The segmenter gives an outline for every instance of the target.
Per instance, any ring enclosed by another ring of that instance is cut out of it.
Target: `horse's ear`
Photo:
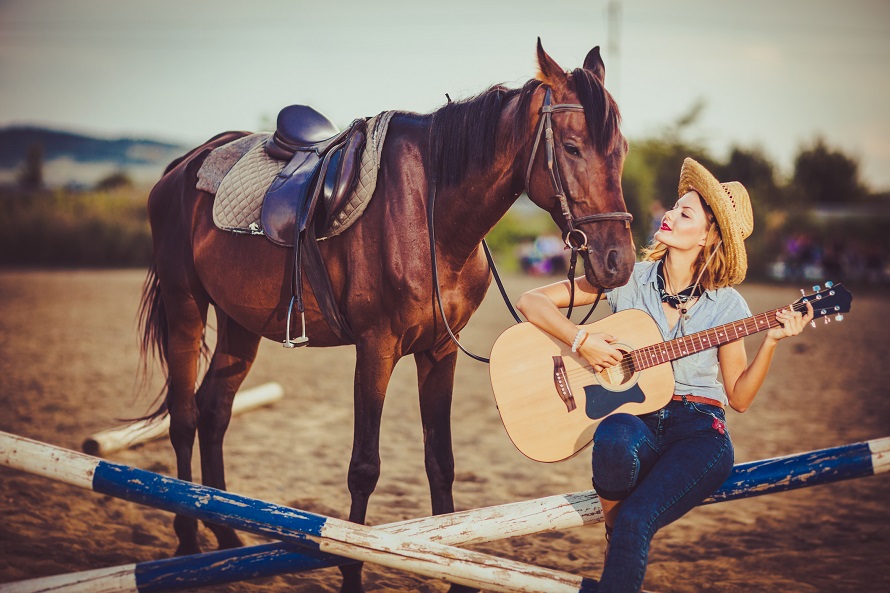
[[[544,51],[539,37],[537,41],[537,54],[539,73],[537,78],[546,84],[555,86],[564,81],[566,74],[562,68]]]
[[[599,46],[596,46],[588,53],[584,61],[583,66],[584,69],[589,71],[602,83],[604,83],[605,73],[605,66],[600,54],[600,50]]]

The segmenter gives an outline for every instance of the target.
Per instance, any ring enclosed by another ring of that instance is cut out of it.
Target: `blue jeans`
[[[593,485],[598,494],[607,500],[620,501],[612,528],[609,551],[598,589],[599,593],[614,592],[637,592],[641,589],[645,573],[650,543],[656,531],[679,518],[716,491],[729,476],[734,463],[734,453],[723,410],[716,406],[687,402],[671,401],[664,409],[637,417],[627,414],[617,414],[604,419],[595,431],[592,458]],[[724,434],[715,425],[715,419],[724,424]]]

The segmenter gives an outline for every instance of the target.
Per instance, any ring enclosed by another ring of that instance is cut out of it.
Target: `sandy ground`
[[[0,429],[77,450],[86,436],[146,410],[150,397],[135,398],[138,357],[135,316],[143,275],[142,271],[0,271]],[[820,591],[890,591],[890,504],[887,497],[888,479],[885,475],[699,508],[655,536],[645,587],[649,590],[685,592]],[[834,446],[890,435],[889,364],[890,344],[882,309],[890,299],[874,291],[856,295],[852,313],[840,324],[823,325],[779,346],[773,369],[754,406],[745,414],[730,413],[737,463]],[[228,488],[241,494],[343,518],[349,509],[346,475],[352,436],[352,348],[287,350],[265,341],[245,388],[276,380],[285,386],[285,398],[273,406],[234,419],[226,443]],[[0,467],[0,582],[164,558],[175,550],[172,515]],[[560,464],[538,464],[515,450],[503,430],[494,405],[485,365],[464,357],[460,360],[454,399],[455,501],[460,510],[589,489],[588,452]],[[382,430],[382,476],[369,508],[368,523],[379,524],[430,514],[413,362],[400,363],[389,389]],[[475,547],[483,551],[595,578],[601,570],[604,541],[601,525],[558,533],[542,534]],[[310,574],[282,576],[204,590],[290,592],[337,591],[341,579],[336,568]],[[463,335],[471,348],[485,353],[510,320],[495,290]],[[447,584],[376,566],[365,566],[368,591],[445,591]],[[170,443],[162,440],[112,455],[114,461],[173,475],[175,468]],[[757,313],[796,299],[797,288],[751,284],[741,290]],[[541,280],[515,277],[508,281],[513,297]],[[750,355],[761,341],[757,337],[747,339]],[[213,548],[209,531],[201,528],[209,550]]]

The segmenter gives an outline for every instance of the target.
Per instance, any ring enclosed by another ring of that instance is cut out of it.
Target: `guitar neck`
[[[776,316],[780,308],[710,329],[672,340],[637,349],[630,353],[635,369],[641,370],[700,352],[781,325]]]

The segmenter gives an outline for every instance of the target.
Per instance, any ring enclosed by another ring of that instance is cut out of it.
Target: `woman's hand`
[[[767,334],[767,338],[777,342],[787,337],[798,335],[802,331],[806,324],[810,322],[814,316],[813,308],[810,302],[806,302],[807,311],[805,315],[798,311],[787,309],[780,310],[775,317],[782,323],[781,327],[772,328]]]
[[[608,334],[602,333],[590,333],[584,340],[578,350],[578,351],[593,367],[596,373],[620,363],[622,359],[622,353],[610,344],[617,338]]]

